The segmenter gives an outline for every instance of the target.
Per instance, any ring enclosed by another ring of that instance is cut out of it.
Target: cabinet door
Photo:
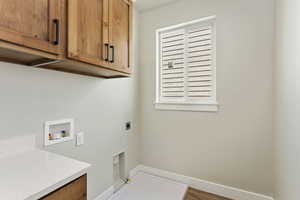
[[[68,184],[55,191],[48,195],[40,199],[41,200],[86,200],[87,198],[87,176],[85,175]]]
[[[68,56],[69,58],[88,63],[98,65],[105,65],[105,61],[108,64],[107,60],[109,47],[108,42],[108,0],[71,0],[68,4]]]
[[[130,73],[131,71],[130,67],[131,43],[132,9],[132,5],[131,1],[127,0],[109,0],[109,26],[110,60],[111,64],[113,68],[119,71]]]
[[[63,42],[61,41],[63,28],[62,23],[64,16],[64,6],[65,0],[0,0],[0,39],[9,42],[19,45],[48,52],[55,54],[61,54],[63,51]]]

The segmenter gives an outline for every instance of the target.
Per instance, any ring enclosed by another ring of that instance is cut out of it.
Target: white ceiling
[[[134,2],[138,10],[143,11],[154,8],[162,6],[169,3],[177,1],[178,0],[135,0]]]

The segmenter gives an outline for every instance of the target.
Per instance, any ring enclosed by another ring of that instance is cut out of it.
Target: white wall
[[[299,58],[300,46],[300,26],[299,22],[300,14],[300,0],[277,0],[277,27],[276,34],[277,32],[276,42],[277,46],[276,51],[276,69],[275,74],[276,96],[276,116],[275,120],[276,140],[276,157],[276,173],[277,177],[276,186],[276,200],[299,200],[300,196],[300,184],[299,179],[300,175],[299,171],[300,167],[300,163],[299,159],[300,151],[299,122],[300,108],[299,104],[300,100],[300,94],[299,90],[300,86],[300,62]]]
[[[6,139],[15,136],[33,134],[37,136],[37,145],[42,148],[43,135],[43,123],[48,120],[53,120],[67,118],[75,118],[76,131],[85,131],[85,144],[80,147],[75,147],[74,141],[52,146],[46,149],[50,151],[78,159],[93,164],[88,174],[88,195],[89,199],[93,199],[113,184],[112,154],[128,147],[127,152],[128,169],[135,167],[139,162],[139,139],[137,110],[138,106],[137,93],[138,89],[137,78],[138,67],[136,61],[134,67],[135,72],[132,78],[108,80],[39,69],[36,69],[12,64],[0,63],[0,90],[1,94],[0,103],[0,126],[1,128],[0,139]],[[135,13],[135,30],[134,34],[135,42],[135,61],[138,57],[137,44],[137,13]],[[133,122],[133,129],[127,133],[125,131],[125,124],[128,120]]]
[[[141,158],[143,164],[206,180],[268,195],[273,195],[273,145],[272,122],[272,82],[274,11],[274,0],[228,0],[224,1],[216,0],[182,0],[173,4],[145,12],[141,14],[140,41],[141,69],[140,73],[141,95],[141,129],[142,135],[141,139],[142,153]],[[217,64],[218,100],[221,105],[218,113],[164,111],[155,110],[153,104],[155,96],[155,29],[211,15],[217,15]]]

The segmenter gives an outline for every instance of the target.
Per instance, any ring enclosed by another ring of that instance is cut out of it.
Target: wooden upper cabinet
[[[86,75],[91,76],[113,78],[122,77],[129,77],[131,73],[132,41],[132,0],[0,0],[0,61],[4,61],[31,66],[56,70]]]
[[[118,70],[129,73],[131,72],[130,63],[131,40],[132,18],[132,8],[131,1],[125,0],[109,0],[109,34],[110,52],[111,52],[110,56],[110,60],[113,67]]]
[[[131,16],[132,12],[131,11],[132,7],[130,1],[122,0],[71,0],[68,4],[68,57],[71,59],[91,64],[129,74],[131,71],[129,66],[130,60],[130,54]]]
[[[107,4],[109,0],[70,0],[68,4],[68,57],[72,59],[96,65],[103,65],[105,61],[105,56],[107,57],[109,55],[103,55],[108,53],[108,35],[105,42],[105,27],[109,28],[108,27],[108,22],[104,23],[108,18],[108,12],[104,12]]]
[[[63,23],[65,11],[64,12],[65,0],[0,0],[0,40],[27,47],[58,55],[63,53],[64,49],[64,45],[62,40],[63,30],[64,30]]]

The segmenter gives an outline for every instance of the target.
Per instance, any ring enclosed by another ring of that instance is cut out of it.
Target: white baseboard
[[[113,195],[114,191],[114,187],[112,186],[110,187],[97,197],[93,200],[107,200]]]
[[[186,184],[189,186],[199,190],[214,194],[232,199],[237,200],[275,200],[271,197],[260,194],[255,193],[246,191],[244,190],[231,187],[206,181],[178,174],[162,170],[141,165],[140,165],[135,168],[135,169],[131,170],[130,175],[131,179],[137,172],[142,172],[168,179]]]
[[[143,165],[139,165],[134,168],[135,169],[130,170],[129,174],[129,178],[132,179],[139,171],[143,171],[141,170],[144,166]]]

